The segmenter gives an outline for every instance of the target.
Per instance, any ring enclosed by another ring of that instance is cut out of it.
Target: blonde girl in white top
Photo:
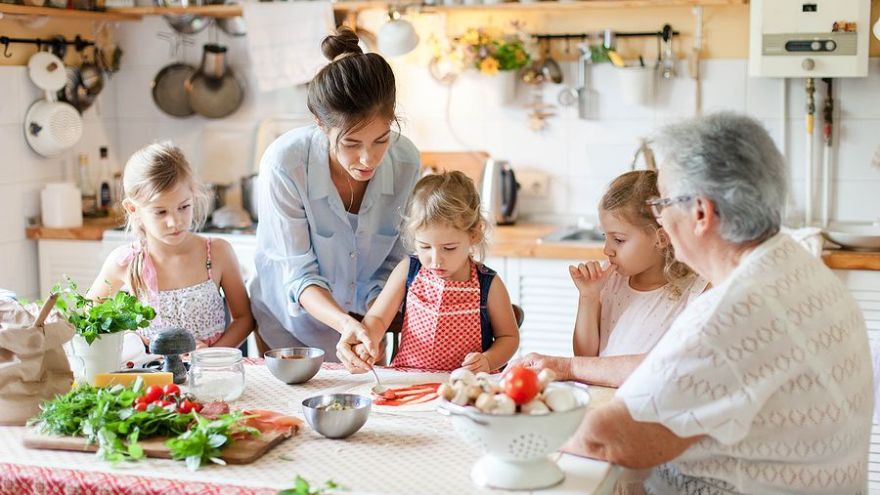
[[[145,343],[166,327],[184,328],[193,333],[198,347],[213,346],[238,347],[253,329],[254,323],[237,259],[229,243],[220,239],[205,238],[191,232],[205,221],[208,196],[198,182],[181,150],[169,143],[155,143],[135,152],[125,166],[123,181],[125,196],[122,205],[126,213],[128,230],[136,239],[133,243],[116,249],[108,257],[88,293],[88,298],[97,299],[111,296],[124,287],[155,309],[157,314],[150,327],[138,331]],[[225,313],[227,305],[231,321],[227,326]]]
[[[604,252],[609,262],[590,261],[569,267],[572,279],[580,294],[573,338],[574,358],[549,356],[533,353],[523,357],[523,364],[537,368],[551,368],[563,379],[614,387],[619,387],[665,333],[677,316],[691,299],[706,290],[707,282],[693,273],[687,266],[675,260],[673,250],[668,238],[645,205],[645,201],[658,196],[656,171],[645,170],[626,173],[613,180],[600,202],[599,219],[606,236]]]

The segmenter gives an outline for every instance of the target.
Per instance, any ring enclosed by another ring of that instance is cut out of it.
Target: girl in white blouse
[[[673,249],[666,234],[645,205],[645,201],[658,196],[656,171],[645,170],[626,173],[613,180],[600,201],[599,219],[606,236],[604,250],[609,262],[590,261],[569,267],[572,278],[580,294],[573,338],[574,358],[549,356],[533,353],[523,359],[524,364],[540,369],[551,368],[563,379],[616,387],[620,386],[665,333],[677,316],[691,299],[705,291],[708,283],[674,258]]]

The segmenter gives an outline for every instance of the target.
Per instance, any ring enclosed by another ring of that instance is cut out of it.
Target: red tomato
[[[149,403],[145,402],[138,401],[133,406],[136,411],[146,411],[148,404]]]
[[[180,389],[175,383],[171,383],[164,386],[163,392],[166,398],[171,397],[177,397],[180,393]]]
[[[537,374],[531,369],[521,366],[513,366],[507,373],[505,380],[505,392],[518,406],[529,402],[540,392],[540,386]]]
[[[162,399],[155,401],[150,404],[158,407],[163,408],[168,406],[174,404],[173,402]]]
[[[142,397],[145,399],[145,402],[150,403],[154,402],[162,398],[163,392],[163,388],[156,385],[150,385],[145,391]]]
[[[204,405],[198,402],[193,402],[193,409],[195,412],[199,412],[202,410],[203,406]]]
[[[186,414],[190,412],[194,409],[195,404],[191,400],[185,399],[179,403],[177,408],[178,412],[183,413],[181,414]]]

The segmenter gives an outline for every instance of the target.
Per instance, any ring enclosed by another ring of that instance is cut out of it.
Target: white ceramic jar
[[[80,191],[75,184],[67,182],[58,182],[56,183],[48,183],[41,192],[41,202],[42,222],[43,226],[51,228],[63,228],[82,227],[83,221]]]

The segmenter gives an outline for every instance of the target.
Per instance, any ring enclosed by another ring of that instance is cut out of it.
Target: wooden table
[[[0,493],[67,493],[208,494],[274,494],[280,489],[291,487],[297,473],[316,485],[331,479],[350,489],[347,493],[425,494],[509,493],[477,488],[469,478],[470,468],[479,455],[453,431],[448,418],[430,410],[390,412],[374,408],[367,423],[359,432],[345,440],[328,440],[306,426],[297,436],[285,441],[256,462],[248,465],[209,466],[190,473],[182,462],[158,459],[148,459],[115,468],[97,458],[95,454],[25,449],[21,444],[24,427],[0,427]],[[233,408],[253,407],[273,410],[301,417],[300,401],[310,396],[331,391],[359,391],[371,384],[371,376],[352,375],[335,365],[326,365],[316,377],[303,385],[286,385],[274,379],[262,364],[246,365],[247,386],[243,397],[232,404]],[[561,495],[609,493],[619,474],[619,469],[607,463],[565,454],[556,454],[560,466],[566,473],[566,479],[561,485],[535,493]],[[384,369],[379,372],[386,383],[437,381],[447,378],[445,374],[412,373]],[[607,401],[613,393],[611,389],[591,388],[593,405]]]

